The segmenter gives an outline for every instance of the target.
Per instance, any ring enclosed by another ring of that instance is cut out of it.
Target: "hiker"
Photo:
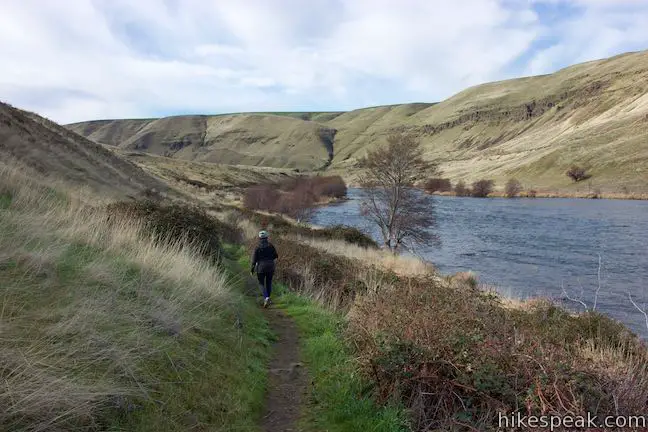
[[[259,244],[256,248],[252,257],[251,275],[256,270],[259,283],[263,291],[264,299],[263,307],[269,306],[272,287],[272,279],[275,268],[275,261],[278,257],[275,247],[268,241],[268,234],[264,229],[258,233],[259,240]]]

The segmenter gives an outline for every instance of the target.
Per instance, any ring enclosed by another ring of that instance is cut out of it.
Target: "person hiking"
[[[262,289],[264,298],[263,308],[268,306],[270,302],[270,297],[272,289],[272,280],[275,268],[275,261],[278,257],[275,247],[269,241],[268,234],[264,229],[258,233],[259,243],[255,250],[251,262],[252,260],[251,274],[253,274],[256,270],[258,281]]]

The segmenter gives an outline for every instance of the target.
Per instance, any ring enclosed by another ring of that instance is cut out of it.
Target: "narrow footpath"
[[[271,305],[263,312],[277,340],[273,347],[273,354],[268,369],[268,387],[266,392],[264,412],[261,421],[261,430],[265,432],[296,432],[301,431],[298,424],[303,404],[306,398],[308,375],[300,359],[299,346],[299,335],[295,322],[276,306]],[[247,278],[246,284],[248,293],[258,291],[257,282],[252,278]]]

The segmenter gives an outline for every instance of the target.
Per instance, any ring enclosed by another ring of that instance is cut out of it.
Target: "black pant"
[[[258,280],[263,290],[264,296],[266,298],[270,297],[272,289],[272,285],[273,271],[268,272],[257,273]]]

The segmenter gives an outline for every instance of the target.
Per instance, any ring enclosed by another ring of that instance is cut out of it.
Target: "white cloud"
[[[643,2],[627,0],[538,0],[543,3],[576,5],[582,9],[578,15],[556,23],[546,22],[531,7],[539,1],[521,2],[506,0],[465,0],[453,3],[440,0],[310,0],[306,3],[300,0],[137,0],[4,0],[0,20],[0,59],[0,98],[62,122],[109,117],[140,117],[181,112],[214,112],[338,108],[347,109],[367,104],[440,100],[472,84],[509,77],[517,73],[543,73],[574,62],[613,54],[648,41],[643,28],[648,28],[646,8]],[[555,45],[534,54],[530,51],[535,40],[548,32],[559,37]],[[524,54],[528,60],[522,65],[515,61]]]
[[[533,0],[538,4],[557,4],[577,8],[578,12],[544,29],[557,40],[555,44],[536,53],[527,66],[525,73],[530,74],[550,73],[563,66],[607,57],[627,51],[648,49],[648,1],[642,0]]]

